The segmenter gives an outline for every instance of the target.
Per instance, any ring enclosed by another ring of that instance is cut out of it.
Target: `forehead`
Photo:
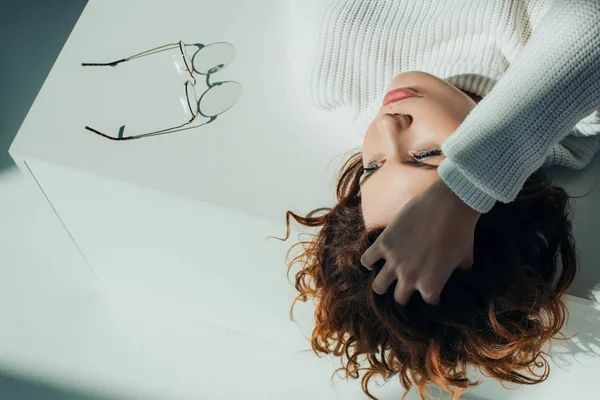
[[[366,227],[381,226],[387,226],[402,208],[414,198],[425,191],[439,176],[436,169],[430,170],[389,162],[385,168],[378,170],[366,180],[360,189],[361,195],[361,209],[364,222]]]

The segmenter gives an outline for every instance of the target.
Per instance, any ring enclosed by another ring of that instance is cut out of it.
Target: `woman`
[[[349,357],[346,372],[358,379],[359,355],[370,361],[362,382],[365,393],[375,399],[366,388],[371,375],[380,374],[386,379],[397,373],[404,388],[410,389],[409,374],[424,398],[424,388],[431,381],[457,398],[473,385],[466,377],[466,367],[473,364],[495,379],[524,384],[542,383],[547,374],[537,380],[519,373],[545,364],[538,361],[542,346],[559,333],[567,310],[561,299],[575,277],[577,261],[571,230],[569,198],[563,189],[549,183],[540,167],[555,165],[579,169],[585,167],[600,147],[600,3],[592,0],[472,1],[431,2],[391,0],[292,0],[291,13],[295,28],[290,50],[310,99],[318,108],[345,111],[364,137],[362,151],[353,155],[342,168],[337,188],[338,203],[325,215],[303,217],[287,211],[288,238],[290,216],[303,225],[322,228],[313,241],[303,243],[305,251],[288,265],[304,258],[304,268],[296,274],[296,286],[304,302],[308,294],[316,298],[315,325],[311,342],[314,351]]]

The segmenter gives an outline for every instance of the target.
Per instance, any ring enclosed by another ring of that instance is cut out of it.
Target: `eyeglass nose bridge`
[[[207,71],[207,75],[209,75],[217,72],[224,68],[226,65],[224,64],[220,64],[212,68]]]
[[[200,104],[205,96],[214,88],[230,82],[241,86],[240,82],[232,81],[210,82],[211,75],[227,67],[235,57],[235,48],[230,42],[214,42],[207,45],[198,43],[187,45],[180,40],[180,46],[185,64],[187,65],[186,56],[191,68],[190,74],[191,78],[186,81],[186,94],[188,94],[188,105],[194,117],[201,116],[214,120],[218,116],[203,113]],[[202,50],[208,55],[206,61],[210,62],[211,56],[214,61],[224,61],[210,67],[210,63],[206,66],[206,72],[201,72],[196,69],[196,58],[202,56]],[[207,89],[200,96],[196,89],[196,79],[194,75],[191,71],[205,76]],[[198,48],[191,57],[185,49],[186,46],[195,46]],[[239,95],[226,110],[232,107],[239,99]],[[212,49],[217,53],[206,53],[207,49]]]

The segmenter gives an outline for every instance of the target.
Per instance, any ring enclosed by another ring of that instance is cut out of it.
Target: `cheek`
[[[366,151],[370,151],[371,146],[372,148],[374,137],[373,132],[376,128],[374,120],[369,126],[365,132],[363,136],[363,142],[362,147],[363,153]]]

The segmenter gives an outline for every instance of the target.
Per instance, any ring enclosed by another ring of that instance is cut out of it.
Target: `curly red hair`
[[[305,227],[323,227],[313,241],[302,241],[291,247],[286,255],[299,244],[305,249],[288,266],[288,278],[291,266],[303,260],[303,268],[295,274],[295,287],[299,292],[290,309],[290,317],[293,321],[293,308],[297,300],[307,301],[308,295],[315,298],[315,324],[310,342],[314,352],[347,357],[347,364],[333,371],[346,370],[346,377],[358,378],[360,369],[367,371],[362,380],[362,390],[372,399],[377,400],[366,387],[373,375],[380,374],[386,381],[397,374],[407,394],[411,387],[410,374],[423,400],[426,385],[431,382],[443,388],[456,400],[469,388],[481,384],[467,379],[466,369],[469,364],[484,370],[491,378],[521,384],[536,384],[544,381],[549,373],[549,366],[540,349],[560,332],[568,312],[561,297],[568,289],[577,273],[578,261],[571,229],[569,195],[560,187],[552,185],[540,169],[530,176],[514,201],[506,204],[499,202],[479,218],[475,232],[473,267],[469,270],[456,269],[443,288],[439,308],[425,303],[417,290],[405,307],[396,307],[393,295],[395,282],[383,296],[372,291],[372,282],[386,260],[379,260],[372,272],[361,266],[360,257],[382,232],[383,227],[366,230],[360,206],[359,181],[362,163],[362,152],[352,155],[341,168],[337,186],[337,204],[322,216],[311,216],[323,209],[314,210],[305,217],[286,211],[287,234],[283,241],[288,239],[290,232],[290,216]],[[358,356],[365,356],[370,366],[359,369]],[[534,373],[533,367],[545,366],[543,377]],[[521,375],[526,369],[537,378]]]

